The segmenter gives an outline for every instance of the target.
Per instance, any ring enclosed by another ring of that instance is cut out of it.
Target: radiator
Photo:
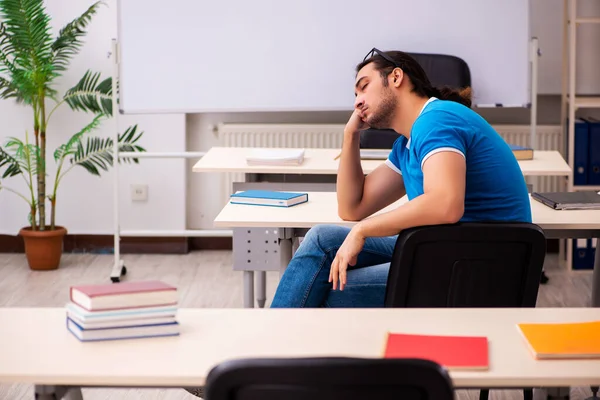
[[[302,148],[341,148],[344,124],[220,124],[217,128],[220,145],[227,147],[278,147],[287,148],[291,147]],[[537,126],[536,135],[540,150],[562,150],[562,133],[560,125]],[[507,142],[525,146],[529,145],[530,131],[530,125],[495,125],[494,127]],[[556,177],[527,177],[527,182],[537,191],[555,191],[564,190],[560,187],[561,181]],[[231,193],[232,182],[243,182],[245,176],[241,173],[223,174],[223,198],[226,203]]]
[[[544,125],[537,126],[536,133],[537,149],[542,150],[557,150],[563,154],[563,134],[560,125]],[[503,137],[506,142],[523,146],[529,146],[531,133],[529,125],[493,125],[497,132]],[[527,183],[532,185],[532,191],[562,191],[566,190],[566,186],[564,177],[548,176],[528,176],[526,179]]]

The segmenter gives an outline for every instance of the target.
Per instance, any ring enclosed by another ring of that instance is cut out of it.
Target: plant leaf
[[[100,114],[95,117],[92,121],[81,130],[73,135],[66,143],[60,146],[55,150],[54,157],[55,161],[58,162],[68,156],[74,154],[77,150],[77,143],[81,141],[82,136],[96,129],[100,125],[101,121],[104,116]]]
[[[145,148],[142,147],[136,144],[142,136],[144,132],[137,132],[137,124],[127,128],[125,132],[120,136],[119,141],[119,152],[146,152]],[[135,158],[131,158],[127,157],[120,160],[128,164],[132,162],[138,164],[140,159]]]
[[[38,165],[43,162],[39,147],[34,144],[27,144],[17,138],[12,137],[6,142],[5,148],[10,149],[12,153],[12,157],[20,166],[21,173],[31,173],[31,175],[37,175],[38,169]]]
[[[31,73],[31,79],[40,85],[48,81],[53,69],[51,64],[52,52],[51,48],[52,42],[50,18],[45,9],[43,0],[0,0],[0,17],[3,21],[4,29],[2,52],[6,55],[13,56],[13,64]]]
[[[18,90],[13,83],[2,77],[0,77],[0,98],[5,99],[13,97],[18,99],[16,100],[18,101],[22,101],[22,99]]]
[[[112,78],[110,77],[98,83],[100,77],[100,73],[92,73],[88,70],[77,84],[66,92],[64,99],[73,110],[79,110],[112,116]]]
[[[78,165],[84,168],[89,172],[94,175],[100,176],[100,170],[107,171],[113,164],[113,142],[112,138],[103,138],[93,137],[87,139],[85,146],[80,139],[77,141],[76,150],[73,156],[70,160],[71,164]],[[118,136],[119,151],[145,152],[144,148],[135,143],[142,137],[143,132],[137,132],[137,125],[130,127],[122,134]],[[140,161],[135,158],[129,158],[125,161],[138,163]]]
[[[19,68],[13,61],[15,57],[14,47],[12,43],[12,36],[6,31],[6,27],[4,23],[0,22],[0,73],[8,73],[10,79],[0,78],[3,80],[2,87],[7,87],[10,89],[5,89],[1,96],[3,98],[16,97],[18,103],[20,98],[28,104],[33,104],[33,94],[37,92],[35,89],[35,84],[31,79],[31,74],[26,72],[23,68]],[[11,92],[16,92],[20,94],[14,97]]]
[[[65,25],[60,31],[56,39],[52,44],[51,48],[53,53],[53,60],[54,70],[58,72],[65,71],[71,58],[77,54],[83,43],[82,40],[87,33],[85,29],[91,21],[93,15],[97,13],[99,7],[104,2],[98,1],[90,6],[82,15]]]
[[[52,95],[57,92],[49,85],[55,75],[53,71],[51,46],[52,42],[50,19],[43,6],[44,0],[0,0],[0,63],[0,73],[7,73],[10,86],[19,94],[15,96],[9,96],[10,92],[6,92],[2,97],[15,97],[18,102],[24,102],[29,105],[34,104],[41,93]]]
[[[2,179],[6,179],[6,178],[18,175],[22,173],[20,162],[14,157],[7,152],[0,146],[0,172],[4,168],[6,168],[3,174],[1,175]]]

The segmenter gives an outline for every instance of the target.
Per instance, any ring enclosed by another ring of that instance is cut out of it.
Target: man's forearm
[[[446,224],[458,222],[462,217],[463,211],[452,207],[450,203],[437,196],[423,194],[392,211],[366,219],[358,223],[355,228],[362,237],[379,237],[396,235],[401,231],[408,228],[419,226]]]
[[[341,210],[350,210],[356,207],[360,202],[362,198],[364,182],[364,173],[360,162],[359,133],[344,132],[344,136],[342,148],[342,153],[338,170],[337,181],[337,193],[338,205]]]

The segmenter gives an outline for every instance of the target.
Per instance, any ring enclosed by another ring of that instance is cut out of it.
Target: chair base
[[[591,387],[592,394],[593,395],[585,400],[600,400],[600,396],[599,398],[598,395],[599,387]]]
[[[205,397],[205,388],[203,387],[187,387],[183,389],[192,395],[202,399]]]

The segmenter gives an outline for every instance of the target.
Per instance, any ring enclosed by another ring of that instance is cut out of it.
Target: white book
[[[168,324],[176,322],[176,316],[162,317],[156,317],[140,318],[105,321],[84,321],[80,319],[75,314],[67,313],[67,316],[83,329],[92,329],[115,328],[145,325],[157,325]]]
[[[255,149],[246,157],[247,165],[301,165],[304,160],[305,149],[289,148],[275,148],[273,149]]]
[[[66,305],[67,315],[72,317],[78,321],[85,323],[97,322],[95,323],[105,322],[126,321],[131,320],[151,318],[164,318],[175,317],[177,312],[177,306],[144,307],[104,311],[89,311],[71,302]]]
[[[364,160],[384,160],[388,158],[391,151],[391,149],[360,149],[360,158]]]

